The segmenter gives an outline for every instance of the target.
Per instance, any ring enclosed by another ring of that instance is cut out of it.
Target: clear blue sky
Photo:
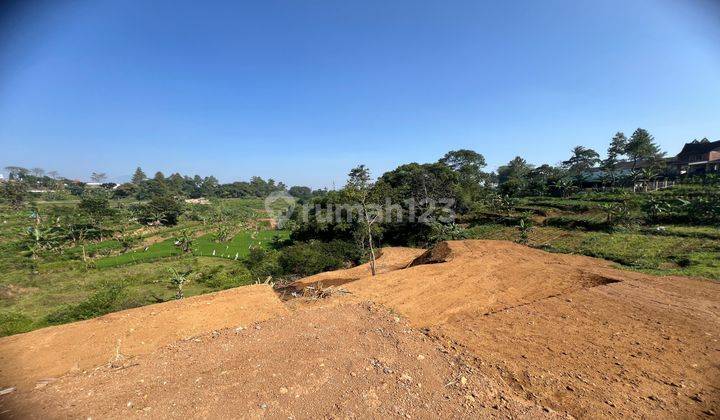
[[[717,0],[657,1],[642,0],[452,1],[383,0],[273,1],[91,1],[24,2],[25,7],[4,5],[0,25],[0,166],[16,165],[58,170],[64,176],[87,178],[91,171],[105,171],[112,177],[131,174],[138,164],[146,170],[217,176],[223,183],[259,175],[294,184],[322,186],[342,183],[349,168],[364,162],[377,175],[402,163],[435,161],[450,149],[471,148],[485,155],[491,169],[520,154],[533,163],[556,163],[566,158],[571,147],[581,144],[604,151],[614,131],[646,127],[666,150],[675,155],[685,140],[705,136],[720,140],[720,7]]]

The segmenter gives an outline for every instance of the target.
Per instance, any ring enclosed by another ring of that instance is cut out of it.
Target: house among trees
[[[703,140],[686,143],[680,153],[675,158],[670,158],[667,162],[668,167],[676,174],[680,176],[686,176],[701,175],[716,172],[720,172],[720,140],[711,142],[704,138]]]
[[[686,143],[678,155],[672,157],[652,159],[627,160],[618,161],[613,166],[614,175],[618,178],[632,178],[635,173],[643,177],[642,170],[653,174],[652,179],[656,180],[675,180],[695,176],[704,176],[705,174],[720,173],[720,140],[711,143],[707,138]],[[583,180],[586,186],[603,185],[609,175],[606,167],[600,166],[583,171]]]

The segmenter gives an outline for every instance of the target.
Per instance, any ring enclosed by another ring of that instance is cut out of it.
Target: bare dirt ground
[[[57,377],[68,372],[86,369],[128,356],[149,353],[176,340],[219,329],[267,319],[288,312],[268,285],[254,285],[200,296],[117,312],[97,318],[56,327],[50,327],[0,339],[0,386],[22,389],[32,389],[38,380]]]
[[[371,270],[369,264],[363,264],[356,267],[347,269],[321,273],[298,280],[292,284],[295,289],[301,289],[308,286],[337,286],[371,276]],[[376,273],[382,274],[406,268],[410,264],[418,257],[426,251],[422,249],[399,247],[383,248],[376,262]]]
[[[216,331],[161,346],[154,351],[128,357],[119,364],[72,372],[53,381],[40,381],[35,389],[21,389],[0,398],[1,417],[264,417],[396,417],[421,418],[454,417],[607,417],[690,418],[717,417],[720,407],[720,283],[704,280],[673,277],[661,278],[612,268],[609,262],[585,257],[545,253],[505,241],[456,241],[441,244],[427,253],[405,248],[384,250],[378,276],[370,278],[367,266],[318,275],[296,282],[297,289],[320,283],[342,288],[346,293],[320,300],[295,299],[285,303],[282,312],[264,321]],[[225,317],[210,303],[204,307],[205,317]],[[2,369],[25,369],[5,365]]]
[[[104,367],[70,375],[29,393],[14,393],[2,400],[0,408],[5,418],[120,418],[137,416],[166,417],[320,418],[391,417],[419,418],[480,417],[495,416],[529,418],[555,417],[559,415],[516,396],[508,386],[477,374],[471,364],[461,357],[450,354],[433,339],[414,329],[386,309],[369,304],[345,304],[298,310],[292,314],[239,329],[226,329],[175,343],[152,354],[135,357],[119,368]]]

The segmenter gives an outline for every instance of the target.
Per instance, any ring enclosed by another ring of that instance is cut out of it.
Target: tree
[[[523,194],[526,190],[528,185],[528,176],[533,168],[532,165],[529,165],[526,160],[518,156],[505,165],[498,168],[498,181],[500,185],[501,192],[508,195],[515,196]]]
[[[113,190],[113,198],[117,198],[117,199],[130,197],[138,192],[138,186],[132,183],[123,183]]]
[[[607,151],[607,157],[602,163],[602,168],[611,186],[615,186],[618,176],[617,166],[620,161],[620,157],[624,156],[627,146],[628,141],[623,132],[617,132],[613,137]]]
[[[94,172],[91,174],[91,178],[93,182],[102,184],[107,177],[108,176],[104,173]]]
[[[103,218],[111,214],[112,210],[109,205],[109,201],[106,192],[102,191],[95,191],[93,192],[89,192],[83,195],[79,204],[78,205],[78,209],[87,214],[90,219],[97,224],[99,224]]]
[[[370,263],[372,276],[376,276],[376,261],[373,244],[372,226],[376,221],[378,217],[377,213],[371,214],[368,208],[371,190],[373,186],[370,180],[370,170],[364,165],[360,165],[350,171],[345,189],[346,192],[351,199],[361,205],[361,219],[367,238],[371,259]]]
[[[489,175],[482,170],[487,165],[484,156],[474,151],[466,149],[461,149],[448,152],[438,162],[451,168],[458,176],[458,183],[455,195],[457,199],[459,208],[466,210],[483,195],[483,187],[489,184]]]
[[[572,149],[572,156],[562,164],[567,168],[569,173],[574,176],[579,177],[600,162],[599,154],[595,150],[581,146],[577,146]]]
[[[484,173],[481,170],[487,165],[483,155],[471,150],[465,149],[461,149],[448,152],[438,162],[448,166],[461,175],[461,180],[467,178],[475,182],[482,182]]]
[[[52,178],[53,179],[57,179],[59,176],[59,172],[57,171],[53,170],[48,172],[48,176]]]
[[[13,208],[18,209],[22,206],[25,201],[26,196],[27,192],[27,188],[24,183],[16,181],[9,181],[7,182],[0,183],[0,197],[8,202]]]
[[[561,195],[562,193],[558,188],[558,183],[561,179],[566,178],[566,172],[561,168],[552,166],[547,164],[544,164],[536,168],[531,169],[528,175],[527,193],[531,195],[540,196],[549,194],[556,195]]]
[[[624,152],[633,162],[632,168],[634,172],[639,162],[648,161],[652,164],[656,164],[660,161],[664,154],[654,140],[654,138],[648,131],[641,128],[638,128],[632,135],[626,145]]]
[[[105,232],[103,228],[103,223],[104,219],[116,213],[109,206],[108,193],[102,190],[85,193],[82,197],[78,207],[81,212],[86,215],[90,222],[97,230],[100,236],[101,241]]]
[[[184,210],[183,202],[170,195],[154,196],[147,204],[139,206],[138,211],[138,218],[142,223],[151,224],[173,225],[177,223],[179,217]]]
[[[134,184],[139,184],[146,180],[147,178],[146,174],[143,171],[140,167],[137,167],[132,177],[132,181],[130,181]]]
[[[162,171],[157,171],[154,176],[153,179],[158,182],[161,183],[165,183],[165,179],[166,179]]]
[[[9,166],[4,168],[8,173],[8,180],[17,180],[19,181],[24,179],[30,172],[28,169],[22,167],[14,166]]]
[[[41,177],[45,175],[45,171],[43,168],[35,167],[30,170],[32,174],[36,177]]]
[[[312,196],[312,191],[309,187],[303,186],[292,186],[288,191],[289,194],[294,197],[303,200],[309,200]]]
[[[219,181],[213,176],[209,176],[204,178],[200,187],[200,191],[202,196],[206,197],[210,197],[215,196],[217,190],[219,185]]]

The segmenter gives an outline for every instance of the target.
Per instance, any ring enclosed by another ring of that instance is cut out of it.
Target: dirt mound
[[[81,370],[105,364],[116,358],[120,360],[140,354],[148,353],[177,340],[218,329],[243,325],[286,313],[286,309],[269,286],[255,285],[138,308],[113,313],[95,319],[42,329],[0,339],[0,387],[14,386],[20,389],[34,387],[37,380],[56,377],[73,370]]]
[[[684,278],[661,278],[612,268],[611,262],[586,257],[549,253],[508,242],[490,241],[451,241],[440,245],[415,259],[407,268],[361,278],[343,286],[357,297],[382,303],[406,316],[414,327],[426,328],[478,357],[481,371],[499,381],[504,381],[528,399],[580,417],[627,416],[696,417],[720,412],[720,382],[720,285],[715,282]],[[343,271],[326,274],[343,278]]]
[[[441,242],[423,253],[411,262],[408,267],[412,267],[414,266],[447,262],[451,260],[454,252],[449,242]]]
[[[684,278],[658,278],[638,275],[621,282],[599,287],[587,288],[481,317],[455,316],[436,331],[462,344],[464,349],[480,357],[484,364],[482,371],[497,380],[502,380],[532,401],[584,418],[612,417],[677,418],[715,417],[720,409],[720,284]]]
[[[367,263],[348,269],[321,273],[301,279],[293,283],[291,287],[295,289],[301,289],[308,286],[320,284],[324,286],[336,286],[357,280],[371,275],[370,263]],[[381,274],[404,268],[419,256],[426,251],[422,249],[401,247],[388,247],[380,249],[380,254],[376,261],[376,272]]]
[[[576,256],[548,253],[509,242],[493,241],[451,241],[442,243],[415,259],[407,269],[389,272],[373,277],[367,276],[345,286],[348,290],[364,298],[387,304],[409,317],[416,326],[424,327],[442,324],[454,316],[465,314],[469,316],[481,316],[508,308],[586,288],[618,281],[617,274],[603,271],[609,264],[599,260]]]
[[[136,315],[108,323],[115,315],[0,340],[3,385],[10,385],[8,371],[30,376],[56,362],[66,368],[87,352],[101,368],[75,372],[31,391],[23,389],[0,398],[0,410],[5,416],[28,417],[125,417],[129,415],[220,417],[374,417],[405,416],[425,418],[450,417],[538,417],[542,416],[679,418],[714,417],[720,410],[720,283],[672,276],[664,278],[615,269],[606,261],[578,256],[553,254],[503,241],[450,241],[428,251],[388,247],[378,262],[380,275],[371,277],[368,265],[313,276],[296,282],[295,287],[341,284],[349,292],[325,299],[295,299],[284,308],[268,289],[256,286],[175,302],[158,316],[158,305],[139,309]],[[123,360],[112,369],[106,362],[114,352],[115,338],[124,334],[132,338],[140,356]],[[207,331],[276,316],[246,329],[230,329],[187,340],[173,341],[191,333],[177,334],[175,328]],[[29,355],[22,355],[23,346],[36,346]],[[406,315],[407,323],[394,314]],[[370,300],[384,305],[365,304]]]
[[[28,418],[126,418],[131,416],[221,418],[384,418],[395,417],[418,418],[544,418],[558,415],[519,397],[508,386],[477,373],[468,358],[450,354],[433,339],[409,327],[388,310],[369,304],[348,304],[331,307],[305,310],[263,322],[242,330],[229,329],[173,344],[153,354],[135,357],[125,369],[102,368],[67,376],[32,392],[11,394],[0,400],[0,409],[5,417]]]

